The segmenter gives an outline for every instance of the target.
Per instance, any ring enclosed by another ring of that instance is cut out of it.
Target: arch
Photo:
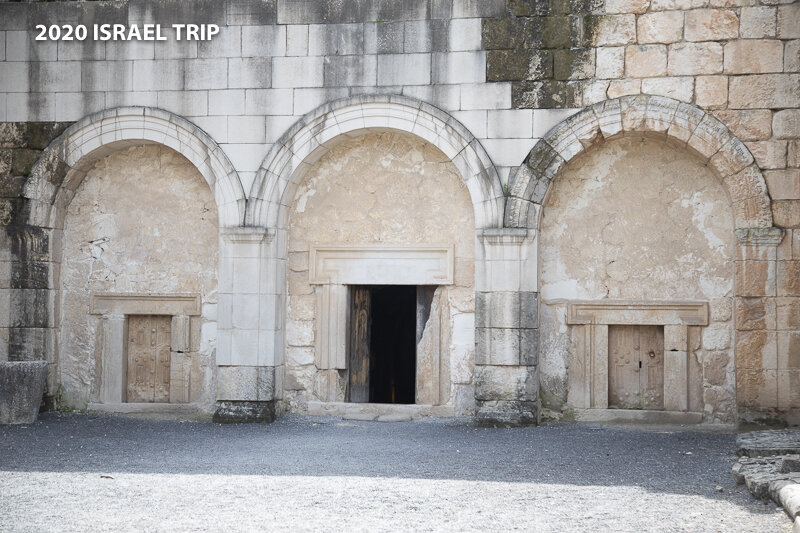
[[[496,170],[489,157],[477,139],[461,124],[442,110],[420,101],[401,96],[361,95],[338,100],[319,107],[296,122],[272,148],[262,163],[252,187],[246,217],[246,225],[282,228],[286,225],[287,212],[296,190],[306,173],[317,160],[333,146],[346,139],[372,132],[394,130],[415,135],[440,149],[457,167],[470,194],[474,208],[476,228],[501,227],[503,218],[503,189]]]
[[[243,222],[245,207],[245,196],[238,174],[221,148],[201,129],[182,117],[161,109],[148,107],[120,107],[99,112],[88,116],[72,125],[46,148],[32,168],[22,193],[30,202],[27,224],[43,227],[59,227],[63,224],[64,208],[69,202],[89,169],[100,159],[119,149],[139,144],[160,144],[172,148],[185,157],[198,169],[210,187],[218,208],[220,227],[239,226]]]
[[[750,151],[722,122],[698,107],[660,96],[636,95],[601,102],[586,108],[555,126],[532,149],[525,161],[511,177],[505,212],[505,226],[516,228],[536,228],[541,204],[552,181],[558,172],[574,158],[605,140],[623,135],[642,135],[661,139],[687,148],[717,173],[731,200],[736,230],[772,227],[772,217],[769,197],[764,179]]]

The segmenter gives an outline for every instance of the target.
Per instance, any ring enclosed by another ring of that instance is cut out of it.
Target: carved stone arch
[[[160,144],[173,149],[188,159],[202,175],[210,187],[218,209],[220,227],[240,226],[244,218],[245,196],[238,174],[221,148],[201,129],[182,117],[161,109],[148,107],[120,107],[99,112],[86,117],[71,126],[47,147],[32,168],[23,192],[30,206],[26,222],[30,225],[48,228],[59,227],[63,224],[64,210],[89,169],[100,159],[119,149],[142,144]]]
[[[458,169],[471,197],[474,209],[476,228],[502,227],[504,198],[502,185],[493,163],[477,139],[460,123],[442,110],[423,102],[406,97],[391,95],[363,95],[346,98],[322,105],[302,118],[277,141],[262,163],[251,190],[246,217],[246,225],[280,228],[285,226],[288,207],[291,203],[296,190],[306,173],[318,159],[338,143],[358,135],[383,131],[398,131],[414,135],[435,146],[447,156]]]
[[[642,135],[663,140],[685,147],[716,172],[731,199],[736,231],[772,227],[770,199],[764,179],[750,151],[725,125],[712,115],[695,106],[661,96],[635,95],[601,102],[586,108],[555,126],[533,148],[524,162],[511,177],[505,212],[505,226],[513,228],[536,228],[541,204],[555,175],[575,157],[606,140],[624,135]]]

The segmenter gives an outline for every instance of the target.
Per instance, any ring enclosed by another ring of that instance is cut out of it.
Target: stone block
[[[668,44],[682,40],[683,35],[684,15],[683,11],[668,11],[664,12],[657,12],[645,14],[639,17],[637,21],[637,36],[639,44],[644,44],[657,43]]]
[[[743,74],[781,72],[783,68],[783,42],[775,40],[763,40],[747,39],[729,42],[725,45],[724,54],[724,72],[731,74]]]
[[[308,39],[309,39],[308,56],[341,56],[362,54],[364,50],[364,33],[362,24],[314,24],[309,26]]]
[[[800,260],[777,261],[777,296],[800,296]]]
[[[627,45],[636,42],[636,16],[633,14],[625,14],[623,15],[608,15],[596,17],[592,40],[594,45],[599,47],[606,46]]]
[[[714,114],[719,119],[729,128],[736,137],[743,141],[755,141],[768,139],[771,135],[772,117],[771,111],[764,109],[756,110],[731,110],[715,111]]]
[[[800,107],[800,74],[763,74],[757,75],[736,76],[731,78],[729,88],[729,107],[735,109],[775,108],[780,109]]]
[[[214,423],[270,423],[274,421],[276,417],[276,407],[274,401],[217,401],[216,409],[212,418]]]
[[[225,89],[228,85],[228,60],[225,58],[217,58],[213,59],[195,59],[182,61],[182,65],[184,70],[185,87],[195,90],[200,89]],[[155,87],[158,89],[172,89],[177,87]],[[136,67],[134,64],[134,80],[136,83]]]
[[[762,170],[771,169],[780,169],[786,167],[787,157],[787,141],[767,141],[749,142],[745,143],[753,155],[758,165]]]
[[[777,200],[772,202],[772,209],[774,224],[779,227],[795,228],[800,227],[800,201],[794,200]]]
[[[795,200],[800,199],[800,169],[790,169],[786,170],[776,170],[764,171],[764,177],[766,181],[770,196],[774,200]]]
[[[776,274],[776,266],[774,261],[736,261],[736,278],[737,296],[775,296]]]
[[[286,26],[282,25],[266,25],[264,26],[243,26],[241,30],[241,57],[280,57],[286,55]]]
[[[777,9],[777,36],[781,39],[795,39],[800,38],[800,5],[796,4],[780,6]]]
[[[687,41],[714,41],[728,39],[734,39],[738,37],[739,25],[739,20],[734,11],[721,9],[699,9],[686,12],[684,35]]]
[[[346,56],[333,56],[326,58],[324,69],[324,82],[325,86],[336,86],[340,87],[361,86],[368,86],[375,85],[377,81],[377,56],[373,55],[350,55]]]
[[[693,89],[693,79],[690,77],[666,77],[662,78],[650,78],[641,80],[641,93],[667,97],[688,103],[692,101]]]
[[[481,50],[482,34],[482,20],[479,18],[471,18],[467,19],[455,19],[450,22],[448,30],[447,45],[447,49],[453,51],[458,51]]]
[[[205,41],[198,42],[198,57],[219,58],[240,57],[242,54],[242,27],[238,26],[220,26],[220,31],[213,39]]]
[[[279,88],[319,87],[323,86],[324,72],[323,57],[277,57],[272,59],[272,87]]]
[[[634,45],[626,47],[625,52],[625,68],[627,76],[636,78],[664,76],[667,71],[667,47],[663,45]]]
[[[555,80],[569,80],[588,79],[594,77],[595,71],[595,51],[592,47],[588,49],[562,49],[553,51],[554,73]]]
[[[308,55],[309,35],[309,26],[301,24],[286,25],[286,56],[304,56]]]
[[[766,369],[773,370],[777,368],[778,362],[777,337],[774,331],[760,331],[741,331],[736,334],[736,363],[737,371],[740,369]]]
[[[624,69],[625,47],[608,47],[598,48],[596,52],[596,77],[605,79],[616,78],[621,78],[624,74]]]
[[[770,298],[742,298],[740,297],[735,299],[736,315],[736,329],[749,331],[758,330],[775,329],[776,325],[776,307],[774,299]]]
[[[749,39],[753,38],[776,37],[776,19],[777,15],[776,8],[764,6],[755,6],[753,7],[743,7],[740,16],[740,37]]]
[[[528,366],[489,366],[477,365],[475,371],[475,399],[486,401],[499,400],[536,401],[538,388],[535,369]]]
[[[621,80],[612,80],[609,85],[607,93],[610,99],[618,98],[623,96],[636,95],[641,93],[641,80],[637,79],[625,79]]]
[[[47,374],[47,361],[28,361],[0,362],[0,424],[30,424],[36,421],[45,387]]]
[[[388,54],[384,55],[379,55],[377,61],[377,81],[378,85],[426,85],[430,83],[431,79],[431,56],[428,54]]]
[[[777,327],[778,330],[800,329],[800,299],[796,298],[783,297],[775,299],[776,305]]]
[[[696,78],[695,83],[695,103],[702,108],[709,109],[722,108],[726,106],[728,94],[728,79],[724,76],[701,76]]]
[[[725,385],[727,376],[727,369],[730,361],[730,357],[727,351],[720,351],[707,354],[703,361],[703,378],[705,383],[712,386],[721,386]]]
[[[712,322],[725,322],[731,319],[732,313],[732,303],[731,298],[726,297],[722,298],[715,298],[710,301],[710,317]]]
[[[774,137],[781,139],[791,139],[800,137],[800,110],[796,109],[780,110],[774,114],[772,124]]]
[[[737,367],[736,378],[737,404],[741,407],[753,408],[758,410],[762,409],[777,408],[777,370],[748,369],[739,371]]]
[[[669,47],[669,56],[668,71],[670,75],[716,74],[722,72],[723,64],[723,48],[719,43],[709,42],[702,43],[679,43]]]
[[[294,98],[292,89],[247,89],[245,92],[245,110],[247,114],[266,115],[285,115],[293,110]]]
[[[208,115],[245,115],[245,89],[233,89],[231,90],[213,90],[208,92]],[[227,121],[226,123],[226,141],[215,137],[216,142],[227,142]]]
[[[271,86],[271,60],[268,58],[230,58],[228,61],[228,88],[267,88]]]
[[[488,111],[488,115],[483,115],[486,120],[486,136],[490,138],[520,138],[529,139],[532,137],[533,125],[533,112],[530,110],[494,110]]]
[[[486,81],[487,69],[487,56],[485,51],[466,52],[450,52],[433,54],[433,60],[431,72],[432,76],[431,82],[445,84],[474,83],[481,83]]]
[[[784,55],[784,72],[796,72],[800,71],[800,40],[794,40],[785,42]]]
[[[703,330],[702,338],[703,348],[709,350],[722,350],[726,349],[730,346],[731,330],[730,326],[725,323],[712,323]]]
[[[512,98],[510,83],[496,83],[492,84],[466,84],[460,86],[460,110],[488,109],[507,109],[511,108]]]
[[[650,5],[650,10],[653,11],[676,10],[683,10],[694,9],[708,6],[708,0],[651,0]]]

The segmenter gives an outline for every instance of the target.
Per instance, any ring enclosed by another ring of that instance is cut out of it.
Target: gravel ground
[[[270,425],[230,425],[86,415],[46,413],[30,426],[0,426],[0,531],[252,531],[256,530],[317,531],[449,530],[600,531],[709,531],[790,532],[792,523],[782,511],[754,500],[744,488],[735,486],[729,470],[734,461],[735,435],[724,433],[563,424],[511,429],[482,429],[454,420],[428,420],[399,423],[353,422],[332,418],[287,416]]]

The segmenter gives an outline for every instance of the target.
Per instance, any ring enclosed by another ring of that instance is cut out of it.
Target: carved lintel
[[[109,315],[117,314],[122,315],[144,315],[148,314],[159,315],[184,315],[193,316],[200,315],[201,309],[201,300],[199,294],[152,294],[130,293],[96,293],[91,295],[90,304],[90,314]]]
[[[597,324],[662,325],[670,325],[681,324],[703,326],[708,325],[708,302],[688,301],[641,301],[619,300],[600,300],[598,301],[572,302],[568,304],[567,323],[572,325],[579,324]]]

